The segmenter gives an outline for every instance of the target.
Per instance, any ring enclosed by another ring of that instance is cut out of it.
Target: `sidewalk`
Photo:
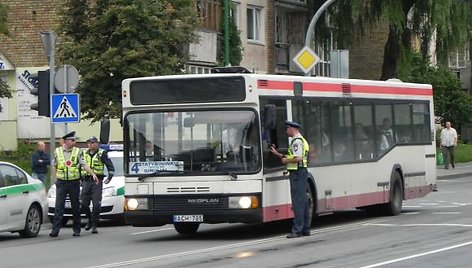
[[[472,162],[467,162],[465,163],[460,163],[456,164],[454,169],[451,168],[453,167],[449,167],[449,169],[444,169],[444,165],[438,165],[437,168],[437,179],[440,180],[446,179],[450,179],[468,176],[472,176]]]

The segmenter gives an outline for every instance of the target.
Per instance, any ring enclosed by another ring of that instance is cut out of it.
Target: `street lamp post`
[[[315,34],[315,27],[318,20],[321,15],[332,3],[336,1],[337,0],[327,0],[317,11],[313,17],[311,21],[307,30],[305,41],[305,46],[311,47],[313,37]],[[306,76],[311,76],[311,69],[309,73],[308,71],[305,75]]]
[[[54,86],[55,64],[55,49],[57,36],[56,36],[55,32],[51,31],[47,31],[43,32],[40,32],[40,35],[43,48],[48,59],[49,67],[49,71],[50,79],[49,77],[50,104],[52,104],[52,97],[54,93]],[[50,121],[50,152],[51,160],[54,156],[55,142],[55,128],[54,124]],[[50,166],[50,186],[55,183],[53,174],[54,168],[52,164]],[[52,110],[49,116],[53,116]],[[51,107],[48,108],[51,110]]]

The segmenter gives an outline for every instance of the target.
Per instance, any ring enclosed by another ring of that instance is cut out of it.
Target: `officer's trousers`
[[[81,201],[82,199],[82,211],[84,212],[88,219],[91,219],[93,223],[98,223],[101,210],[102,190],[102,184],[103,176],[99,176],[97,175],[99,179],[99,183],[97,185],[91,177],[88,177],[83,181],[82,186]],[[90,208],[90,202],[92,202],[93,207],[91,213]]]
[[[79,179],[70,181],[57,179],[56,184],[56,192],[55,211],[53,225],[51,234],[58,234],[62,226],[62,222],[65,206],[65,202],[68,193],[71,204],[71,208],[73,217],[73,229],[74,233],[80,233],[81,228],[80,209],[80,183]]]
[[[298,168],[298,170],[289,170],[290,174],[289,176],[290,180],[291,194],[292,205],[294,213],[294,216],[292,229],[291,233],[302,234],[306,234],[310,232],[311,219],[309,211],[307,193],[307,168]]]

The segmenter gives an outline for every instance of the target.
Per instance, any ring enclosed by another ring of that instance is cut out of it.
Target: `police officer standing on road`
[[[62,137],[63,141],[63,145],[55,149],[55,153],[53,161],[54,170],[53,175],[56,180],[56,193],[55,210],[52,230],[49,235],[52,237],[57,237],[61,227],[67,193],[70,199],[73,217],[73,236],[80,236],[81,225],[80,214],[80,171],[81,165],[90,174],[91,174],[95,181],[99,181],[97,177],[89,166],[87,166],[81,155],[81,150],[77,147],[75,147],[75,130]]]
[[[287,165],[287,169],[289,173],[291,192],[292,205],[294,212],[294,218],[291,233],[287,235],[287,238],[293,238],[310,235],[311,220],[309,211],[307,195],[306,196],[308,174],[307,173],[307,169],[309,149],[309,144],[299,132],[300,125],[296,122],[286,121],[285,123],[287,135],[292,138],[287,155],[282,154],[275,149],[274,145],[271,146],[271,152],[275,155],[281,158],[282,163]]]
[[[91,229],[93,234],[97,234],[97,225],[98,225],[101,207],[102,193],[102,182],[108,184],[112,178],[115,170],[112,162],[109,158],[107,152],[100,148],[98,140],[96,137],[92,136],[87,140],[88,150],[83,151],[83,157],[88,166],[90,166],[98,178],[98,181],[95,181],[92,176],[87,175],[83,179],[81,199],[82,201],[82,209],[88,218],[88,222],[85,228],[87,231]],[[108,176],[106,180],[104,180],[104,166],[106,166],[108,172]],[[91,213],[89,206],[92,200],[93,208]]]

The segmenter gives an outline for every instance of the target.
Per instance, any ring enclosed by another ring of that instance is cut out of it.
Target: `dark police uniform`
[[[309,148],[309,144],[301,134],[296,134],[292,139],[286,157],[287,159],[291,159],[297,156],[302,157],[304,161],[297,163],[288,163],[287,168],[289,175],[291,191],[292,206],[294,211],[294,217],[291,235],[310,235],[310,230],[311,220],[309,210],[307,195],[306,196],[307,188],[307,180],[308,176],[307,169]],[[287,121],[285,126],[298,128],[301,126],[294,122]]]
[[[81,156],[81,150],[74,146],[68,150],[65,145],[55,149],[54,165],[56,166],[56,191],[55,210],[52,230],[50,234],[51,237],[57,237],[62,226],[62,220],[65,206],[66,196],[69,195],[73,217],[73,226],[74,236],[80,236],[81,223],[80,216],[80,202],[79,198],[80,192],[80,176],[79,171],[81,165],[85,164]],[[62,137],[63,141],[70,140],[75,141],[75,130]]]
[[[88,166],[91,168],[99,179],[98,184],[93,180],[92,176],[87,175],[83,178],[81,199],[82,201],[82,209],[88,219],[88,223],[84,230],[88,230],[92,229],[92,233],[97,233],[97,225],[98,225],[101,207],[102,193],[102,184],[104,177],[104,166],[106,166],[108,173],[107,181],[111,180],[115,171],[113,163],[109,158],[107,152],[102,149],[98,148],[92,152],[91,149],[83,151],[83,157]],[[90,137],[86,142],[98,143],[98,139],[95,137]],[[93,208],[91,213],[90,209],[90,203],[92,200]]]

